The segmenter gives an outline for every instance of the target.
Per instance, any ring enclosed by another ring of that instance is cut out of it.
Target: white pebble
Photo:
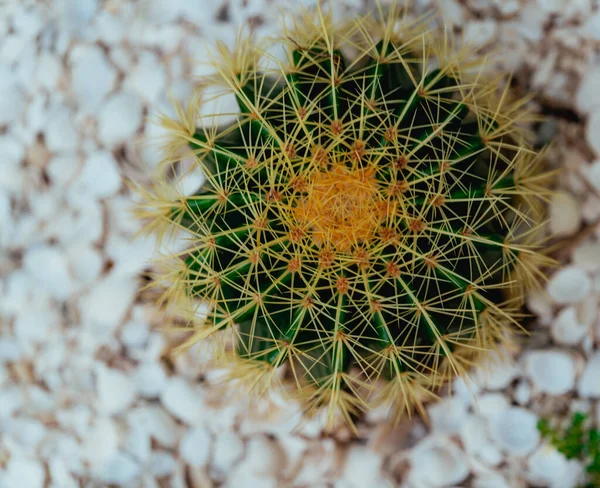
[[[561,192],[553,195],[551,199],[549,207],[550,221],[550,228],[552,233],[557,236],[566,236],[574,234],[580,227],[582,220],[581,206],[578,200],[572,195],[566,192]]]
[[[475,412],[484,417],[490,419],[505,411],[509,406],[509,402],[506,396],[500,393],[483,393],[475,400],[474,407]]]
[[[208,430],[200,428],[192,428],[187,431],[180,441],[179,450],[182,459],[191,466],[202,467],[208,464],[211,450],[212,438]]]
[[[121,330],[121,340],[128,348],[141,348],[147,343],[149,335],[148,326],[145,322],[128,321]]]
[[[72,72],[72,91],[76,97],[79,104],[79,110],[83,113],[93,113],[100,107],[101,103],[115,85],[117,77],[117,73],[115,69],[107,60],[103,52],[99,47],[94,45],[90,46],[79,45],[71,52]]]
[[[600,157],[600,110],[594,110],[589,117],[587,121],[586,128],[586,135],[587,141],[589,145],[595,153],[597,157]]]
[[[75,151],[79,143],[79,138],[76,130],[69,113],[65,107],[57,107],[51,113],[48,118],[45,130],[45,142],[47,149],[51,152],[68,152]]]
[[[512,486],[502,477],[502,475],[495,472],[492,472],[479,475],[474,477],[472,484],[472,488],[515,488]]]
[[[342,479],[346,481],[353,487],[381,486],[378,482],[382,474],[383,458],[380,454],[364,446],[355,445],[348,450],[346,457],[342,475]],[[252,452],[250,446],[248,451]]]
[[[138,64],[129,73],[125,83],[125,87],[143,97],[147,103],[154,104],[160,95],[164,94],[166,79],[166,72],[165,67],[154,53],[144,52],[140,57]]]
[[[496,35],[498,27],[497,21],[489,20],[484,20],[482,21],[471,21],[467,23],[464,28],[463,36],[465,43],[475,46],[481,46],[490,42]]]
[[[519,381],[515,387],[514,392],[514,398],[517,403],[522,406],[526,406],[529,402],[531,398],[532,390],[531,385],[524,379]]]
[[[21,351],[17,342],[15,338],[7,337],[0,337],[0,364],[4,364],[8,362],[14,362],[18,360],[21,356]]]
[[[512,359],[505,350],[503,353],[496,352],[490,353],[476,371],[476,376],[475,381],[488,390],[497,390],[502,389],[509,385],[515,377],[519,375],[519,370]]]
[[[452,397],[442,399],[428,407],[427,412],[431,427],[432,432],[447,434],[453,434],[459,432],[468,417],[467,412],[467,405],[460,399]]]
[[[562,351],[532,351],[525,354],[525,362],[526,371],[533,383],[541,392],[553,395],[561,395],[567,392],[573,388],[575,379],[575,365],[572,356]]]
[[[109,368],[102,364],[99,364],[96,370],[97,392],[98,395],[99,409],[103,414],[110,415],[115,415],[121,413],[127,409],[135,399],[135,384],[129,377],[119,370]]]
[[[600,67],[594,66],[584,72],[583,78],[578,88],[576,98],[576,105],[579,111],[585,114],[587,114],[593,111],[596,105],[600,104],[600,95],[597,88],[600,84]]]
[[[94,20],[98,37],[107,44],[116,44],[121,42],[127,30],[127,23],[126,18],[124,18],[120,15],[117,16],[110,12],[103,10],[95,16]]]
[[[547,290],[553,301],[558,304],[566,304],[578,302],[584,298],[590,293],[592,286],[592,282],[589,276],[580,268],[573,266],[569,266],[560,270],[552,276],[547,286]]]
[[[35,488],[44,488],[46,475],[43,465],[38,461],[19,456],[11,456],[6,467],[4,475],[1,480],[4,487]]]
[[[33,454],[42,440],[47,435],[47,430],[43,423],[32,418],[26,418],[19,417],[11,419],[4,430],[5,434],[15,440],[22,446],[27,448],[28,452]]]
[[[134,482],[141,474],[141,466],[130,455],[123,451],[119,450],[106,464],[102,469],[98,477],[104,482],[108,484],[114,484],[122,486],[134,486]]]
[[[106,147],[110,147],[121,142],[130,141],[134,136],[142,120],[142,104],[138,96],[130,92],[121,91],[113,95],[104,103],[100,109],[98,117],[98,137],[104,143]]]
[[[574,488],[578,486],[583,469],[579,466],[577,461],[570,461],[553,446],[549,445],[541,445],[530,457],[527,464],[528,468],[526,474],[527,481],[534,486],[547,486],[551,488]]]
[[[84,458],[90,465],[93,471],[101,469],[106,462],[114,455],[118,447],[120,440],[116,425],[109,417],[98,417],[84,442],[82,453]]]
[[[152,475],[158,478],[162,478],[171,475],[175,470],[177,465],[173,455],[166,451],[161,450],[157,450],[152,452],[150,459],[150,463],[151,471]]]
[[[145,398],[158,398],[166,386],[167,381],[167,377],[163,368],[160,364],[147,362],[139,365],[134,374],[134,380],[138,393]]]
[[[211,464],[211,471],[213,476],[217,478],[221,478],[227,475],[236,461],[244,454],[244,444],[237,434],[231,431],[223,431],[216,437],[213,450],[213,456]]]
[[[580,397],[589,398],[596,398],[600,397],[600,352],[597,352],[587,360],[588,362],[579,380],[578,387],[578,393]]]
[[[101,330],[111,330],[121,323],[137,292],[137,283],[134,277],[121,277],[117,275],[110,275],[93,287],[89,294],[82,297],[79,301],[79,309],[83,325],[92,329]],[[108,302],[110,306],[106,305]]]
[[[588,271],[597,271],[600,267],[600,242],[585,242],[575,248],[573,252],[573,263],[579,267]]]
[[[415,446],[411,453],[411,469],[409,473],[409,480],[417,486],[426,486],[431,488],[452,486],[460,483],[466,479],[469,473],[469,469],[465,453],[452,442],[443,437],[428,437]]]
[[[74,278],[78,280],[79,284],[85,286],[90,285],[96,281],[100,276],[103,266],[103,261],[101,256],[95,248],[88,245],[70,247],[67,252],[71,270],[73,271]]]
[[[19,85],[14,74],[6,64],[0,64],[0,126],[12,123],[17,120],[22,113],[24,106],[24,94],[22,89]]]
[[[171,377],[161,396],[161,401],[167,410],[176,417],[185,422],[193,426],[202,425],[206,420],[204,411],[205,407],[202,395],[200,390],[193,388],[185,379],[177,377]]]
[[[42,245],[41,246],[29,248],[24,255],[24,266],[34,282],[38,283],[43,289],[53,297],[60,300],[66,300],[73,291],[74,287],[69,271],[66,254],[55,246]]]
[[[60,60],[55,54],[45,51],[40,54],[36,69],[36,80],[40,87],[42,87],[50,91],[55,89],[62,72],[62,66]]]
[[[580,322],[577,316],[577,309],[572,305],[561,310],[553,321],[552,323],[551,330],[553,339],[559,344],[570,346],[574,346],[580,343],[589,332],[589,326]]]
[[[79,158],[77,156],[70,154],[60,154],[52,157],[47,166],[47,172],[52,184],[63,186],[69,183],[78,171],[80,164]]]
[[[512,407],[493,417],[491,425],[491,434],[494,440],[510,455],[520,456],[527,455],[535,449],[540,440],[540,434],[537,428],[538,417],[528,410],[518,407]]]
[[[178,429],[175,420],[159,406],[152,406],[148,405],[130,410],[126,415],[129,423],[133,425],[138,426],[145,430],[162,446],[168,448],[173,448],[177,445],[178,439]]]
[[[104,198],[109,197],[116,193],[120,188],[122,183],[119,168],[115,159],[112,154],[106,151],[100,151],[89,155],[86,159],[82,170],[77,179],[77,185],[76,190],[81,192],[88,196],[99,198]]]

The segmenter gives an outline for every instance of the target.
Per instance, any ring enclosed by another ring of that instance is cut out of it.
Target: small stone
[[[558,304],[567,304],[579,302],[583,299],[590,293],[592,286],[592,282],[589,276],[580,268],[573,266],[568,266],[563,268],[552,276],[547,286],[547,290],[553,301]]]
[[[581,227],[582,217],[581,206],[577,199],[570,194],[565,192],[553,194],[551,198],[549,209],[550,217],[550,228],[552,233],[557,236],[566,236],[574,234]]]
[[[70,296],[74,289],[72,280],[69,273],[68,264],[65,253],[55,246],[43,245],[27,249],[23,259],[24,267],[30,275],[33,281],[39,284],[51,296],[59,300],[65,300]]]
[[[152,475],[158,478],[163,478],[172,474],[175,470],[177,465],[173,455],[166,451],[159,450],[157,451],[153,451],[151,455],[150,462],[151,471]]]
[[[578,393],[580,397],[589,398],[600,398],[600,352],[597,352],[587,360],[588,362],[579,380],[578,387]]]
[[[34,453],[40,443],[47,434],[47,429],[40,421],[30,418],[17,417],[12,419],[4,430],[4,433],[14,439],[22,446],[26,448],[30,453]]]
[[[141,466],[130,455],[123,451],[119,450],[106,464],[100,472],[98,477],[104,482],[108,484],[114,484],[122,486],[133,486],[133,482],[142,474]]]
[[[159,406],[150,406],[148,405],[130,410],[126,415],[129,423],[132,425],[138,426],[147,431],[153,439],[154,439],[162,446],[169,449],[174,448],[177,444],[179,436],[177,425],[174,419]]]
[[[100,469],[109,459],[113,457],[119,445],[119,434],[115,424],[109,417],[98,417],[84,442],[82,451],[83,457],[90,465],[93,471]]]
[[[211,464],[211,469],[212,477],[219,479],[223,479],[231,469],[234,464],[244,454],[244,444],[238,435],[231,431],[223,431],[216,437],[213,450],[213,456]]]
[[[187,431],[180,441],[179,450],[182,459],[189,465],[197,467],[203,467],[208,464],[211,452],[212,438],[208,430],[200,428],[192,428]]]
[[[600,268],[600,242],[589,242],[589,241],[581,244],[576,247],[573,252],[573,264],[587,271],[598,271]]]
[[[377,481],[380,479],[384,460],[382,456],[364,446],[355,445],[349,449],[345,461],[342,475],[342,479],[345,480],[354,487],[381,486]]]
[[[50,91],[55,89],[62,72],[62,66],[60,60],[55,54],[45,51],[40,54],[36,69],[36,78],[38,85]]]
[[[129,73],[125,83],[125,87],[143,97],[147,103],[154,104],[160,95],[162,95],[165,89],[166,79],[166,72],[165,67],[154,53],[147,52],[143,52],[138,63]]]
[[[116,144],[123,142],[130,141],[135,135],[142,121],[142,104],[138,96],[130,92],[121,91],[111,96],[105,103],[103,103],[98,116],[98,137],[103,142],[106,147],[111,147]]]
[[[119,44],[123,39],[127,30],[127,23],[126,19],[105,10],[103,10],[95,16],[94,20],[98,37],[107,44]]]
[[[79,138],[76,130],[69,113],[65,107],[60,107],[53,110],[50,114],[48,118],[45,130],[45,144],[48,151],[53,152],[70,152],[76,150],[79,142]]]
[[[67,251],[70,267],[76,280],[83,286],[88,286],[95,282],[100,276],[103,266],[103,261],[101,256],[98,251],[93,247],[88,245],[72,246]]]
[[[451,434],[458,433],[461,429],[468,416],[467,411],[467,406],[464,402],[457,398],[452,397],[443,399],[429,406],[427,410],[432,432],[444,434]]]
[[[98,110],[103,100],[114,87],[117,79],[117,72],[113,66],[108,62],[102,50],[97,46],[79,45],[71,51],[72,75],[72,90],[79,104],[79,110],[83,113],[93,113]]]
[[[84,36],[86,33],[86,29],[93,18],[98,8],[98,0],[87,0],[83,1],[79,0],[63,0],[63,6],[64,12],[61,17],[62,23],[62,28],[72,36],[75,37]]]
[[[120,334],[122,342],[129,348],[141,348],[147,343],[149,335],[148,326],[146,323],[134,321],[131,321],[126,323],[122,329]]]
[[[120,188],[122,183],[118,165],[112,154],[106,151],[100,151],[92,154],[86,158],[83,168],[77,180],[77,190],[89,196],[100,198],[105,198],[114,195]]]
[[[526,371],[533,383],[541,392],[553,395],[561,395],[566,393],[573,388],[575,379],[575,365],[572,356],[562,351],[532,351],[525,354],[525,362]]]
[[[473,477],[472,488],[515,488],[512,486],[503,478],[501,474],[496,473],[492,472],[493,473],[487,473]]]
[[[587,121],[586,128],[586,136],[588,144],[595,153],[597,157],[600,157],[600,110],[594,110],[590,115]]]
[[[575,102],[578,110],[585,114],[593,113],[596,106],[600,104],[600,95],[597,88],[600,84],[600,67],[592,66],[591,68],[585,71],[577,91]]]
[[[574,487],[578,484],[576,478],[570,483],[564,478],[568,471],[568,461],[563,454],[558,451],[555,447],[548,445],[541,445],[531,456],[528,460],[528,470],[526,474],[528,482],[535,486],[568,487]]]
[[[504,412],[510,405],[506,396],[500,393],[485,393],[479,395],[474,404],[474,411],[484,417],[490,419]]]
[[[134,382],[122,372],[115,369],[108,368],[102,364],[99,364],[96,371],[97,385],[97,390],[99,405],[99,410],[108,415],[115,415],[123,412],[129,407],[134,400],[136,391]]]
[[[545,290],[540,289],[530,291],[527,295],[526,300],[528,309],[535,313],[541,324],[546,325],[550,324],[554,316],[551,298]]]
[[[8,487],[31,488],[43,488],[45,485],[46,474],[43,465],[39,462],[35,460],[22,457],[18,456],[11,456],[6,467],[5,473],[0,480],[3,482],[2,486]]]
[[[278,442],[270,439],[265,436],[260,435],[249,438],[246,450],[246,456],[240,464],[249,472],[260,477],[271,477],[275,476],[283,470],[285,466],[285,460],[283,452]]]
[[[515,387],[513,394],[514,399],[518,404],[522,406],[526,406],[529,402],[531,398],[532,389],[529,383],[525,380],[520,380]]]
[[[490,390],[499,390],[508,386],[519,373],[519,370],[507,352],[503,351],[504,355],[496,352],[490,353],[476,372],[476,382],[480,383],[483,388]]]
[[[137,283],[135,277],[121,277],[117,275],[110,275],[93,287],[89,294],[82,297],[79,301],[79,308],[82,324],[93,329],[108,330],[112,331],[118,325],[121,323],[137,292]],[[108,302],[110,306],[106,305]]]
[[[137,390],[142,397],[147,398],[158,398],[166,386],[167,382],[167,377],[165,372],[159,363],[144,363],[137,368],[134,374],[134,380]]]
[[[206,420],[204,400],[199,390],[192,387],[184,378],[172,377],[169,381],[161,396],[161,401],[168,411],[181,420],[193,426],[203,425]]]
[[[0,64],[0,126],[6,125],[15,121],[21,116],[24,106],[25,99],[23,90],[18,83],[15,75],[7,64]],[[0,59],[2,58],[0,53]]]
[[[552,323],[551,330],[553,339],[559,344],[569,346],[574,346],[580,343],[589,332],[590,328],[588,325],[580,323],[577,314],[577,310],[575,306],[569,306],[560,311]]]
[[[526,455],[533,451],[537,446],[540,440],[540,434],[537,428],[537,424],[538,420],[537,416],[530,411],[520,407],[510,407],[497,415],[492,419],[491,428],[491,432],[492,436],[501,447],[510,455],[521,456]]]
[[[0,364],[3,364],[17,361],[21,356],[21,351],[15,338],[5,337],[0,337]]]
[[[431,488],[446,487],[459,484],[467,478],[469,470],[465,453],[452,442],[442,437],[429,437],[416,445],[410,454],[411,464],[411,469],[409,473],[409,483],[413,483],[417,486],[426,486]]]
[[[474,46],[482,46],[491,42],[496,36],[498,24],[495,20],[484,20],[482,21],[470,21],[465,23],[464,32],[464,42]]]
[[[76,174],[79,168],[80,164],[79,158],[77,156],[70,154],[59,154],[52,157],[48,163],[46,170],[49,177],[53,184],[64,186],[70,183],[72,179]]]

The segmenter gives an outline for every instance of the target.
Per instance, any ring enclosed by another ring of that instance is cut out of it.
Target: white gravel
[[[441,7],[469,42],[499,46],[502,55],[496,65],[514,71],[520,85],[534,90],[537,102],[573,110],[582,122],[559,121],[551,161],[566,169],[549,204],[551,230],[572,245],[544,289],[528,297],[528,307],[535,315],[537,329],[519,350],[494,354],[468,381],[456,380],[452,395],[427,406],[428,426],[417,420],[395,428],[385,423],[385,414],[377,411],[358,424],[363,441],[347,440],[343,430],[334,438],[323,438],[320,418],[297,424],[303,413],[297,403],[276,396],[249,408],[242,398],[228,396],[217,381],[221,372],[207,369],[211,347],[197,348],[168,362],[163,359],[172,343],[160,333],[161,320],[142,292],[139,276],[156,250],[153,238],[130,241],[140,225],[129,214],[133,201],[123,180],[133,175],[143,181],[161,159],[155,145],[140,144],[145,140],[156,142],[165,132],[148,120],[159,112],[173,113],[168,97],[187,101],[198,78],[214,70],[201,62],[218,39],[231,46],[238,28],[250,22],[260,38],[275,33],[281,7],[292,8],[315,1],[259,0],[207,1],[26,0],[4,2],[0,7],[0,370],[0,488],[75,488],[81,486],[168,487],[312,487],[361,488],[365,486],[415,488],[445,487],[518,488],[528,486],[575,487],[584,465],[566,459],[539,438],[535,422],[563,405],[600,412],[600,328],[597,317],[600,300],[600,230],[594,229],[579,240],[578,234],[600,218],[600,7],[592,0],[417,0],[414,8]],[[237,107],[231,94],[205,104],[202,114]],[[335,1],[337,17],[360,8],[360,0]],[[181,182],[183,192],[193,192],[203,180],[197,172]]]

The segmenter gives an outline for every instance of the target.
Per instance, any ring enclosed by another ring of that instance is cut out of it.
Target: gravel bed
[[[210,368],[210,343],[200,345],[174,358],[170,353],[181,338],[162,335],[160,314],[142,280],[156,251],[153,238],[131,239],[141,226],[131,215],[134,199],[124,182],[128,177],[144,183],[162,157],[156,143],[164,133],[154,122],[158,112],[174,113],[169,97],[183,101],[191,95],[195,81],[208,70],[198,59],[219,40],[231,46],[240,25],[249,26],[258,38],[277,33],[282,9],[291,10],[312,1],[222,0],[0,0],[0,488],[143,487],[337,487],[475,488],[576,487],[585,467],[578,461],[569,461],[540,437],[535,425],[541,416],[565,417],[576,411],[588,412],[600,428],[600,4],[597,0],[415,0],[414,12],[440,8],[467,42],[497,48],[491,70],[513,71],[515,91],[532,94],[531,106],[548,118],[534,127],[541,141],[554,140],[549,163],[564,169],[556,194],[550,202],[549,229],[568,244],[554,253],[560,262],[544,290],[528,298],[530,336],[519,341],[520,347],[492,357],[485,369],[474,371],[469,381],[456,381],[448,395],[428,406],[428,424],[416,418],[391,427],[384,411],[373,411],[358,423],[358,439],[343,427],[331,437],[323,436],[323,418],[302,419],[301,406],[273,395],[248,408],[245,398],[220,382],[221,372]],[[336,16],[352,15],[370,1],[335,1]]]

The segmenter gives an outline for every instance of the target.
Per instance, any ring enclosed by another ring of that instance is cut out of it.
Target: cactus
[[[232,123],[196,127],[200,103],[178,106],[179,119],[162,117],[161,122],[171,133],[156,189],[145,193],[138,214],[150,220],[145,230],[158,233],[161,241],[169,230],[183,229],[191,236],[187,250],[170,258],[152,283],[163,288],[166,304],[188,310],[191,335],[183,346],[217,337],[223,338],[221,359],[232,366],[232,377],[247,380],[260,391],[277,383],[298,394],[310,412],[325,407],[330,423],[339,414],[351,424],[357,414],[375,405],[391,403],[397,415],[418,407],[452,377],[463,374],[487,351],[508,340],[506,332],[518,328],[525,290],[543,281],[542,268],[550,261],[538,250],[543,244],[542,220],[549,178],[524,126],[531,118],[522,99],[513,99],[498,79],[484,77],[485,63],[466,47],[456,47],[446,30],[426,27],[421,18],[411,22],[404,11],[393,4],[385,14],[380,10],[338,26],[324,9],[303,12],[274,44],[284,49],[281,61],[242,37],[232,51],[219,44],[218,74],[206,78],[200,88],[215,83],[234,95],[239,108]],[[184,157],[192,158],[192,168],[203,171],[206,183],[193,195],[181,194],[167,177]],[[199,303],[207,304],[206,317],[199,321],[192,316]]]

